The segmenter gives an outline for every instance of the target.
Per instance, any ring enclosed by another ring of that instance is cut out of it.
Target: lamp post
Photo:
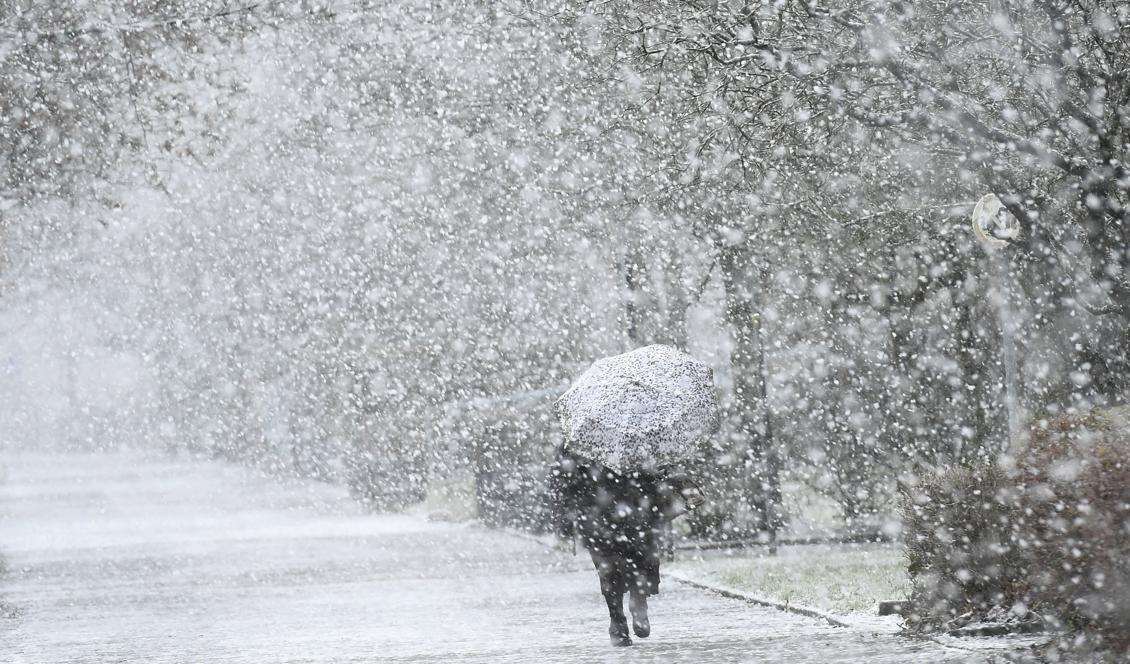
[[[1008,438],[1003,446],[1006,451],[1019,432],[1018,393],[1019,388],[1018,371],[1014,339],[1016,327],[1010,304],[1011,296],[1011,277],[1008,260],[1003,251],[1019,234],[1019,222],[1006,208],[996,195],[990,193],[982,197],[975,206],[972,215],[972,229],[994,265],[1000,289],[996,304],[1005,368],[1005,394],[1008,430]]]

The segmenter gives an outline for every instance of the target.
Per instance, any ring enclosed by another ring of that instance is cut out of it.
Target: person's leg
[[[640,638],[647,638],[650,634],[650,624],[648,614],[647,595],[644,589],[633,585],[629,597],[629,607],[632,618],[632,627],[636,636]]]
[[[647,597],[658,593],[660,556],[658,539],[653,530],[643,539],[638,550],[633,552],[630,560],[631,570],[629,605],[633,630],[638,637],[645,638],[649,636],[651,631],[648,613]]]
[[[646,638],[650,635],[651,630],[649,621],[647,597],[656,592],[657,588],[653,581],[653,575],[657,576],[657,569],[648,565],[634,564],[632,570],[629,597],[629,608],[632,619],[632,628],[637,637]]]
[[[627,586],[626,571],[624,561],[614,554],[603,552],[595,549],[590,552],[600,580],[601,591],[606,603],[610,619],[609,634],[611,642],[614,646],[628,646],[632,644],[626,618],[623,607],[623,599]]]
[[[623,593],[611,592],[603,592],[610,616],[609,637],[613,646],[628,646],[632,644],[625,614],[623,608]]]

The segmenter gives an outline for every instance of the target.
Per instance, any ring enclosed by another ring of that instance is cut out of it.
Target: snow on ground
[[[224,464],[123,454],[49,456],[1,455],[0,508],[0,632],[7,660],[19,664],[81,662],[765,662],[945,662],[990,661],[967,651],[870,631],[831,627],[826,622],[752,605],[669,581],[653,605],[654,636],[625,651],[609,648],[605,634],[607,620],[589,564],[531,541],[484,529],[430,523],[418,516],[369,516],[358,510],[341,490],[314,483],[278,483]]]
[[[768,555],[760,550],[741,550],[679,553],[675,568],[689,576],[772,597],[781,602],[800,604],[834,614],[875,616],[879,601],[906,599],[911,591],[901,546],[892,544],[855,545],[806,545],[781,547],[776,555]]]
[[[878,616],[878,604],[882,601],[908,599],[911,587],[901,544],[872,543],[864,544],[781,546],[775,556],[760,549],[746,549],[696,552],[680,550],[668,573],[696,584],[711,587],[732,596],[745,597],[759,604],[782,606],[856,629],[878,633],[896,634],[904,628],[900,616]],[[937,636],[931,638],[951,646],[987,652],[1017,653],[1048,640],[1048,636],[1038,634],[985,638]]]

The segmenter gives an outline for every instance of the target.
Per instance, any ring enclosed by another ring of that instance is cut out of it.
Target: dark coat
[[[550,475],[553,523],[559,537],[570,539],[579,535],[584,546],[589,550],[601,580],[602,591],[606,593],[622,593],[632,590],[649,595],[658,593],[661,534],[667,523],[681,511],[680,483],[665,473],[654,474],[641,472],[620,475],[599,464],[574,455],[562,448],[557,453]]]

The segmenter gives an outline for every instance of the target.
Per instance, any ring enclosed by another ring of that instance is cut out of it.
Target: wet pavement
[[[549,550],[535,542],[475,526],[432,523],[418,515],[378,516],[364,514],[339,488],[317,483],[280,482],[229,464],[126,453],[50,455],[0,453],[0,663],[116,662],[381,662],[536,662],[977,662],[980,656],[925,641],[831,626],[819,620],[754,606],[668,581],[652,605],[653,636],[629,649],[611,649],[606,638],[607,618],[587,558]]]

